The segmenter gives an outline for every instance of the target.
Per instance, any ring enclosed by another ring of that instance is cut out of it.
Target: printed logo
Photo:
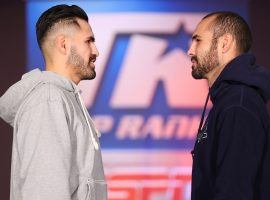
[[[207,92],[206,82],[194,80],[191,75],[191,64],[189,56],[186,54],[192,33],[203,14],[191,13],[116,13],[114,14],[90,14],[90,20],[96,39],[96,43],[100,52],[100,56],[96,63],[97,78],[93,81],[83,81],[80,85],[85,103],[94,117],[95,123],[103,134],[102,143],[105,148],[141,148],[145,145],[141,141],[151,141],[151,148],[184,148],[191,147],[196,134],[197,127],[199,123],[201,108]]]
[[[207,119],[203,127],[199,132],[197,136],[197,143],[200,143],[202,140],[207,139],[208,133],[207,135],[208,123],[208,119]]]

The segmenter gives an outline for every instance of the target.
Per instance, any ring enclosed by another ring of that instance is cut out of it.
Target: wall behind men
[[[2,0],[0,6],[0,60],[1,64],[0,77],[0,97],[7,90],[9,86],[19,80],[25,69],[26,57],[26,39],[25,26],[26,28],[25,19],[25,2],[18,0]],[[270,27],[266,24],[268,19],[270,19],[270,12],[267,12],[270,7],[270,3],[266,0],[251,0],[249,4],[250,6],[250,22],[254,39],[252,51],[256,55],[258,63],[265,66],[270,67],[269,51],[270,41],[269,37],[270,33]],[[11,157],[12,135],[12,129],[0,119],[0,199],[6,200],[9,199],[9,188],[10,166]]]
[[[270,18],[270,11],[269,13],[270,6],[270,2],[266,0],[253,0],[249,2],[250,12],[250,20],[251,28],[253,36],[253,43],[252,50],[256,56],[257,62],[258,64],[263,65],[267,67],[270,67],[270,58],[269,60],[270,52],[269,50],[270,46],[270,28],[267,22]]]
[[[19,79],[24,71],[25,61],[26,60],[25,41],[26,36],[25,31],[25,16],[24,3],[18,0],[14,1],[2,0],[0,6],[0,64],[0,95],[1,97],[6,89],[12,84]],[[0,119],[0,200],[9,200],[10,166],[11,157],[12,135],[12,130],[10,126],[4,123],[2,119]]]

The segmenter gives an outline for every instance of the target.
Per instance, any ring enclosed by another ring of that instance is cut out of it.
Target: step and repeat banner
[[[194,80],[191,75],[191,63],[187,52],[194,29],[203,16],[210,12],[220,10],[230,10],[238,13],[248,20],[247,11],[247,1],[213,1],[193,0],[188,1],[174,0],[133,0],[129,1],[117,0],[90,0],[88,1],[27,1],[27,53],[28,59],[26,72],[38,67],[44,71],[44,62],[36,41],[35,30],[35,24],[40,14],[52,6],[58,4],[75,4],[83,8],[89,16],[89,22],[93,30],[100,55],[97,59],[96,64],[97,77],[90,81],[82,81],[80,85],[84,101],[99,130],[102,134],[101,143],[104,165],[109,188],[109,200],[190,200],[192,158],[190,152],[192,150],[198,127],[203,106],[208,90],[207,83],[203,80]]]

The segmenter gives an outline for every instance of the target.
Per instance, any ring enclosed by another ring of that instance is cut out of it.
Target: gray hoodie
[[[41,71],[36,69],[24,75],[21,80],[9,88],[7,92],[0,98],[0,117],[13,126],[14,131],[13,140],[10,200],[107,200],[107,190],[99,145],[98,133],[81,99],[77,85],[66,78],[49,71]]]

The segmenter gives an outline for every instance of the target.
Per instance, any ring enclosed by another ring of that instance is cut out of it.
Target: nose
[[[91,50],[92,48],[92,54],[96,55],[97,58],[99,56],[99,52],[95,44],[96,43],[92,43]]]
[[[187,52],[188,55],[190,56],[194,56],[195,55],[194,50],[194,46],[192,41],[191,44]]]

